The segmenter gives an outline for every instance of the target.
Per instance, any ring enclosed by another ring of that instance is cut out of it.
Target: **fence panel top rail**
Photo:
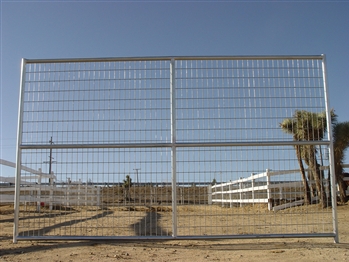
[[[117,57],[83,58],[72,58],[50,59],[32,59],[22,58],[28,63],[67,63],[86,62],[84,63],[93,62],[100,62],[133,61],[150,61],[175,60],[286,60],[309,59],[323,59],[324,55],[297,55],[293,56],[289,55],[277,55],[273,56],[269,55],[270,56],[180,56],[176,57],[168,56],[143,57]]]

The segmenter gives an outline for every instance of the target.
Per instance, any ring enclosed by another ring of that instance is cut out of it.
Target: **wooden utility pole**
[[[52,160],[55,159],[52,156],[52,148],[50,148],[49,161],[44,161],[44,163],[48,163],[49,165],[49,175],[53,174],[52,173],[52,163],[56,162]],[[51,138],[49,142],[51,145],[55,143],[53,141],[52,139],[52,135]],[[50,185],[51,183],[52,178],[50,176],[49,181]]]
[[[136,168],[133,170],[136,170],[136,176],[137,186],[139,186],[138,174],[138,170],[142,170],[140,168]]]

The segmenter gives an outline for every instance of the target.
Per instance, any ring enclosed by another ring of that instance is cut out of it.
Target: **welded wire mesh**
[[[128,143],[169,141],[170,120],[169,95],[169,61],[124,61],[123,62],[73,63],[59,63],[27,64],[24,96],[23,129],[22,144],[46,144],[52,135],[56,144],[93,143]]]
[[[227,142],[236,141],[240,142],[253,141],[279,141],[292,140],[292,137],[280,131],[279,124],[286,118],[291,118],[296,110],[306,110],[314,112],[323,112],[325,108],[325,102],[321,60],[306,59],[302,60],[240,60],[197,60],[193,61],[181,60],[176,62],[177,114],[177,141],[186,142],[198,141]]]
[[[94,238],[98,237],[135,238],[148,237],[171,238],[242,237],[251,236],[335,236],[331,202],[328,171],[329,163],[328,147],[332,144],[326,133],[328,117],[322,56],[314,57],[147,58],[128,59],[27,60],[24,66],[19,133],[19,160],[22,165],[43,172],[39,177],[24,171],[17,173],[21,180],[20,196],[18,200],[18,220],[15,225],[16,239],[41,238]],[[299,162],[304,164],[303,173]],[[303,189],[308,185],[307,194]]]

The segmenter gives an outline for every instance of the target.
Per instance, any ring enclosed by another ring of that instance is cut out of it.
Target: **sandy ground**
[[[332,238],[322,238],[310,239],[306,238],[290,239],[257,239],[235,240],[203,240],[133,241],[20,241],[16,244],[12,243],[13,212],[2,210],[0,217],[0,261],[113,261],[117,260],[124,261],[236,261],[349,261],[349,228],[347,224],[349,216],[349,205],[338,206],[340,244],[335,244]]]

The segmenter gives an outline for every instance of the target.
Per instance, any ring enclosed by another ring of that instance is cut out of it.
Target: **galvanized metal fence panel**
[[[179,57],[23,60],[18,132],[17,166],[22,165],[45,174],[38,182],[33,180],[30,173],[17,167],[16,180],[14,241],[32,239],[130,239],[153,238],[170,239],[213,238],[298,237],[334,237],[338,242],[334,178],[319,169],[332,168],[332,141],[329,129],[331,119],[328,105],[324,56],[273,56],[269,57]],[[270,178],[267,191],[265,179],[261,174],[265,169],[281,173]],[[36,195],[36,201],[20,201],[22,195]],[[270,207],[276,205],[276,197],[278,204],[289,208],[273,212]],[[250,182],[235,184],[229,181],[248,180],[252,173],[255,177]],[[236,203],[237,198],[267,199],[262,201],[247,200]],[[277,185],[283,183],[290,185],[282,193]],[[35,186],[27,188],[21,181],[36,182]],[[289,203],[304,200],[302,206],[293,206]],[[302,177],[299,155],[306,170]],[[306,194],[311,194],[313,202],[306,201]],[[309,185],[308,193],[304,193],[304,183]]]

